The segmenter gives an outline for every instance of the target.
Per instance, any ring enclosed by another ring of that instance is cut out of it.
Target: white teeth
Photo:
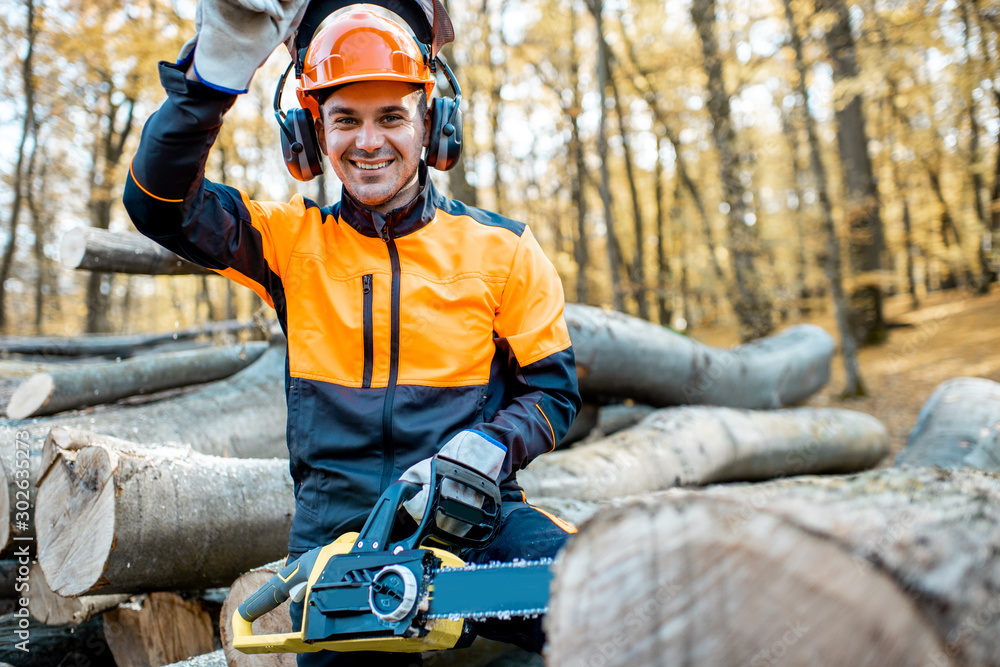
[[[366,170],[375,170],[380,169],[388,165],[390,161],[385,161],[385,162],[374,164],[372,165],[354,162],[355,166],[361,169]]]

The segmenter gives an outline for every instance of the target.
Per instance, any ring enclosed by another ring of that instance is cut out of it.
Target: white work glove
[[[495,481],[500,474],[506,453],[506,447],[474,430],[463,430],[446,443],[439,451],[441,455],[468,465]],[[431,457],[417,462],[404,472],[400,480],[421,484],[422,488],[414,497],[404,503],[404,508],[418,523],[422,520],[428,497],[431,467]],[[452,481],[445,479],[440,492],[442,496],[459,500],[467,504],[481,506],[484,499],[482,495]],[[439,520],[439,527],[452,534],[464,536],[471,527],[455,519],[445,518]]]
[[[297,28],[309,0],[198,0],[195,24],[197,34],[182,47],[178,62],[183,62],[194,50],[194,70],[199,80],[212,88],[236,94],[246,92],[254,74],[270,55]]]

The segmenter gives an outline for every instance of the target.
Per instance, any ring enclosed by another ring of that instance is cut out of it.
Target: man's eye
[[[348,118],[338,118],[333,120],[334,124],[339,125],[352,125],[356,123],[356,120],[352,118]]]
[[[383,122],[389,123],[393,123],[402,120],[402,117],[397,115],[388,115],[383,118]]]

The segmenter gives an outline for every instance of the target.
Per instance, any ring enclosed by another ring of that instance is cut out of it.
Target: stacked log
[[[255,564],[284,555],[294,504],[287,461],[238,459],[205,456],[182,447],[133,445],[95,436],[84,442],[76,441],[65,447],[47,441],[39,476],[36,511],[38,562],[52,591],[64,597],[98,591],[104,594],[225,586]]]
[[[174,442],[189,444],[200,452],[220,456],[267,458],[287,455],[284,439],[285,426],[284,381],[285,350],[283,345],[271,345],[255,362],[224,380],[218,381],[179,396],[147,404],[98,410],[85,414],[72,414],[0,424],[0,436],[3,442],[13,442],[15,432],[25,432],[33,446],[40,446],[51,429],[58,426],[81,428],[143,444]]]
[[[906,446],[897,459],[897,465],[916,466],[936,466],[948,468],[972,468],[1000,473],[1000,383],[980,378],[961,377],[949,380],[939,385],[922,408],[915,426],[911,432]]]
[[[228,377],[248,366],[259,358],[269,346],[264,342],[250,343],[147,356],[121,362],[76,367],[33,375],[18,387],[7,405],[7,416],[15,420],[112,402],[130,396],[153,393],[167,389],[208,382]]]
[[[664,327],[620,313],[578,304],[566,304],[565,315],[575,353],[580,390],[585,395],[629,398],[654,407],[701,404],[758,409],[786,407],[805,400],[828,382],[835,341],[825,330],[812,325],[796,325],[773,336],[727,350],[706,346]]]
[[[118,667],[155,667],[209,653],[213,650],[214,631],[211,615],[198,600],[186,600],[176,593],[159,592],[137,597],[134,601],[119,606],[103,615],[104,635]]]
[[[33,619],[50,626],[75,626],[116,607],[130,599],[129,594],[101,595],[84,595],[76,597],[63,597],[53,592],[46,581],[44,573],[37,562],[31,566],[29,578],[30,588],[28,598],[28,612]]]
[[[133,356],[142,350],[159,345],[194,339],[201,336],[219,333],[232,333],[240,331],[259,329],[254,321],[233,321],[212,322],[172,331],[153,333],[127,334],[86,334],[70,337],[48,336],[12,336],[0,337],[0,351],[8,354],[37,355],[48,358],[85,357],[107,356],[124,358]]]
[[[888,453],[889,436],[884,426],[870,415],[846,410],[804,408],[763,412],[714,407],[695,406],[662,409],[652,413],[637,425],[605,439],[541,456],[517,476],[528,498],[557,498],[593,501],[650,492],[675,486],[687,486],[729,481],[758,480],[795,474],[852,472],[873,466]]]
[[[179,275],[212,274],[211,270],[196,265],[174,254],[142,235],[131,233],[120,233],[88,227],[70,229],[62,237],[60,259],[63,266],[71,269],[149,275]]]
[[[1000,587],[1000,474],[978,470],[907,466],[842,477],[803,477],[752,485],[734,485],[663,492],[601,510],[584,524],[558,561],[547,622],[550,664],[556,665],[781,664],[853,664],[996,665],[1000,654],[1000,608],[995,593]],[[955,466],[957,460],[993,461],[995,439],[965,440],[969,433],[982,434],[994,425],[994,409],[976,410],[987,387],[979,383],[970,406],[940,399],[957,391],[955,382],[938,390],[926,407],[910,440],[923,464]],[[949,417],[957,413],[978,416],[958,429]]]

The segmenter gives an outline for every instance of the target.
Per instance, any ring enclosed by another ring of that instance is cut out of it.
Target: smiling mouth
[[[351,160],[351,164],[357,168],[364,170],[372,171],[381,169],[387,167],[393,160],[388,160],[372,164],[358,162]]]

